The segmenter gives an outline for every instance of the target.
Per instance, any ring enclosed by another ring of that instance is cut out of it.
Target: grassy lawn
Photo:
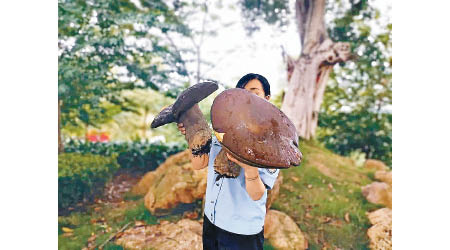
[[[283,170],[283,182],[278,199],[272,204],[272,209],[280,210],[291,216],[305,234],[308,240],[310,249],[321,249],[325,247],[333,249],[337,248],[346,249],[368,249],[368,239],[366,232],[370,225],[364,212],[373,210],[381,206],[368,203],[361,193],[361,186],[372,183],[373,172],[357,167],[351,159],[334,154],[313,142],[309,141],[300,143],[300,148],[304,156],[304,160],[300,167]]]
[[[300,148],[304,156],[304,160],[300,167],[283,170],[283,183],[281,187],[279,196],[272,206],[272,209],[283,211],[293,218],[307,238],[309,243],[309,249],[321,249],[325,247],[329,249],[368,249],[368,240],[366,233],[370,225],[365,213],[381,207],[367,202],[361,192],[361,186],[371,183],[373,179],[373,172],[357,167],[351,159],[337,155],[325,149],[313,141],[300,143]],[[133,226],[135,221],[142,221],[148,224],[158,224],[160,220],[177,221],[182,218],[183,210],[201,210],[201,199],[194,204],[182,205],[174,209],[171,215],[159,217],[153,215],[145,208],[142,197],[128,195],[125,202],[117,204],[115,206],[100,204],[88,207],[85,212],[74,212],[67,216],[58,216],[58,240],[59,249],[81,249],[87,246],[90,238],[91,245],[99,246],[128,223]],[[105,245],[104,249],[123,249],[111,242]],[[267,241],[264,245],[264,249],[274,249]],[[96,235],[95,239],[90,237]]]
[[[158,217],[151,215],[149,211],[145,208],[143,198],[132,197],[128,200],[113,207],[110,205],[98,205],[87,208],[87,212],[74,212],[67,216],[58,216],[58,243],[59,249],[81,249],[87,246],[89,238],[94,234],[97,236],[92,244],[98,247],[100,245],[117,232],[128,223],[131,222],[130,227],[134,226],[134,221],[142,221],[149,225],[158,224],[160,220],[166,220],[175,222],[181,219],[182,214],[174,214],[166,216]],[[120,246],[116,245],[111,241],[104,246],[104,249],[124,249]],[[63,228],[68,228],[74,231],[69,234],[64,232]],[[202,202],[195,203],[196,206]]]
[[[108,239],[113,234],[129,222],[137,220],[142,220],[149,224],[155,224],[157,219],[149,213],[142,202],[134,201],[126,202],[115,208],[111,208],[104,205],[97,206],[97,209],[92,208],[88,208],[86,212],[76,212],[72,213],[68,216],[59,216],[58,219],[58,243],[59,249],[81,249],[86,246],[89,238],[94,234],[97,236],[95,240],[95,245],[98,246]],[[105,249],[123,249],[119,246],[117,246],[110,242],[105,247]],[[63,228],[68,228],[73,230],[73,233],[68,235],[64,233]]]

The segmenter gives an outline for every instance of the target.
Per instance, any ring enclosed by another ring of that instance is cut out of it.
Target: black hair
[[[264,76],[257,74],[253,73],[249,73],[242,77],[238,82],[236,86],[236,88],[245,88],[245,85],[250,81],[254,79],[256,79],[260,81],[262,85],[265,95],[265,96],[269,96],[270,94],[270,85],[268,81]]]

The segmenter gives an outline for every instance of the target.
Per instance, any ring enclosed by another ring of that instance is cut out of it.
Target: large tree
[[[326,6],[326,0],[295,0],[295,21],[298,31],[302,50],[298,59],[294,60],[288,57],[288,79],[289,83],[282,104],[281,109],[293,122],[297,130],[298,135],[306,139],[314,137],[318,121],[318,117],[320,106],[322,102],[325,88],[329,75],[333,66],[337,63],[347,61],[350,57],[350,47],[348,43],[335,42],[330,38],[324,21]],[[242,0],[241,4],[245,21],[244,25],[250,34],[260,28],[254,23],[258,18],[262,18],[267,23],[277,25],[281,27],[289,21],[285,18],[290,14],[289,1],[285,0],[262,1],[258,0]]]
[[[297,59],[287,58],[288,84],[281,108],[290,118],[294,123],[300,136],[307,139],[311,138],[315,135],[318,122],[318,118],[326,87],[330,74],[333,79],[342,78],[352,81],[359,87],[367,85],[367,81],[381,81],[378,72],[374,72],[371,67],[377,70],[385,65],[385,58],[373,56],[381,51],[373,41],[366,39],[371,32],[368,23],[372,22],[381,15],[376,9],[369,5],[367,0],[356,1],[352,0],[338,0],[334,1],[316,0],[296,0],[294,4],[295,14],[295,22],[298,31],[302,50]],[[246,28],[250,33],[259,29],[257,19],[262,19],[267,23],[281,27],[289,21],[291,7],[288,0],[274,0],[270,1],[252,0],[241,0],[241,4]],[[350,51],[358,52],[355,62],[356,67],[341,67],[337,74],[332,74],[333,65],[340,64],[352,58]],[[376,101],[366,97],[366,107]],[[383,39],[384,47],[389,46],[387,39]],[[324,19],[328,16],[326,24]]]
[[[290,6],[289,0],[273,0],[269,1],[253,0],[241,0],[244,24],[249,33],[259,30],[257,19],[263,19],[266,23],[282,27],[291,19],[290,9],[295,9],[295,23],[298,29],[302,51],[296,60],[284,55],[287,60],[287,74],[289,81],[282,108],[296,124],[300,136],[310,138],[316,134],[319,140],[323,141],[327,147],[342,154],[348,154],[356,150],[365,153],[366,158],[378,158],[390,163],[391,139],[391,115],[390,106],[392,102],[391,91],[392,87],[391,72],[392,65],[391,46],[391,35],[392,25],[390,19],[389,6],[377,5],[367,0],[302,1],[297,0]],[[318,117],[320,116],[320,129],[316,130]],[[352,60],[345,62],[349,55],[352,50]],[[382,13],[378,8],[385,8]]]
[[[288,86],[281,109],[293,122],[297,130],[298,135],[306,139],[314,137],[318,122],[318,117],[328,77],[335,63],[347,61],[350,57],[350,46],[348,43],[334,42],[330,39],[324,22],[325,8],[326,7],[325,0],[297,0],[295,4],[296,22],[299,33],[302,46],[302,50],[299,58],[291,63],[293,67]]]

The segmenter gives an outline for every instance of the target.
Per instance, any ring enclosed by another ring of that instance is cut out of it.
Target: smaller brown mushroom
[[[219,152],[215,159],[214,164],[214,170],[221,175],[231,178],[235,178],[239,176],[241,169],[241,167],[235,163],[229,160],[227,156],[226,155],[226,151],[222,149]]]
[[[209,153],[211,145],[211,131],[198,105],[199,102],[219,88],[216,82],[203,82],[192,86],[182,92],[176,99],[175,103],[163,109],[155,118],[152,122],[151,128],[155,128],[172,122],[183,123],[186,130],[185,137],[188,143],[189,148],[193,154],[198,156]]]

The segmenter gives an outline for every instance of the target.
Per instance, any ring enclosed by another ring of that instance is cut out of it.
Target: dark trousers
[[[253,235],[244,235],[232,233],[224,230],[216,226],[210,222],[208,218],[204,214],[203,231],[203,250],[208,250],[262,250],[264,241],[264,228],[260,233]]]

